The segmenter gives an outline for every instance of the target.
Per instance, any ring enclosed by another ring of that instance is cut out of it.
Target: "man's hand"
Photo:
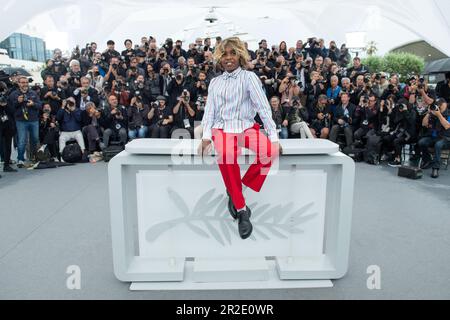
[[[206,155],[211,154],[212,148],[212,141],[208,140],[202,140],[201,144],[199,145],[198,152],[199,155],[202,156]]]
[[[25,96],[21,95],[19,96],[18,97],[18,103],[23,103],[24,101],[24,97]]]
[[[288,125],[288,120],[284,120],[282,124],[283,127],[287,127]]]
[[[430,109],[431,114],[437,117],[440,117],[438,116],[442,114],[441,113],[439,109],[437,111],[431,110]]]

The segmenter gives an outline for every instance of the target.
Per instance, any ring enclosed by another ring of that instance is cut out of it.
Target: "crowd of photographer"
[[[5,171],[15,171],[9,164],[12,139],[17,131],[18,166],[23,167],[28,133],[33,150],[41,150],[44,145],[54,159],[61,160],[61,154],[69,141],[75,140],[86,157],[106,149],[113,140],[122,145],[135,138],[176,138],[183,137],[200,139],[203,133],[201,126],[210,80],[222,73],[221,66],[214,61],[211,40],[198,38],[186,51],[182,47],[182,42],[167,39],[163,46],[158,47],[153,37],[143,37],[137,46],[130,39],[124,42],[125,50],[118,52],[113,41],[107,41],[108,49],[102,53],[97,52],[97,43],[91,43],[81,50],[77,47],[69,59],[63,59],[61,50],[55,50],[53,59],[49,60],[42,72],[43,86],[29,87],[28,79],[19,75],[11,77],[9,83],[1,83],[0,101],[2,156]],[[348,153],[366,150],[366,161],[374,163],[385,160],[392,166],[400,166],[402,149],[406,144],[415,146],[415,157],[422,157],[422,168],[433,168],[433,178],[439,175],[441,151],[450,147],[450,112],[446,109],[450,98],[450,76],[434,90],[430,88],[426,80],[419,76],[411,76],[402,83],[396,74],[371,73],[358,57],[352,59],[344,44],[339,49],[333,40],[327,49],[322,39],[311,38],[304,43],[300,40],[290,49],[284,41],[269,48],[266,40],[261,40],[258,51],[248,50],[250,58],[247,68],[257,74],[272,108],[273,117],[281,138],[316,138],[329,139],[340,144]],[[435,153],[432,158],[428,147],[434,147]],[[215,45],[222,40],[217,36]],[[258,116],[255,120],[262,124]]]

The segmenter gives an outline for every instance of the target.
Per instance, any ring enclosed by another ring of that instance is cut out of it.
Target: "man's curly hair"
[[[214,54],[214,58],[218,64],[221,64],[221,60],[225,53],[227,47],[235,51],[239,59],[239,63],[242,68],[246,67],[250,57],[243,41],[242,41],[237,37],[231,37],[222,41],[215,49]]]

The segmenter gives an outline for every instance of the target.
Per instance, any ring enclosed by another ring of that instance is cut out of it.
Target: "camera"
[[[430,105],[429,109],[431,110],[429,111],[439,111],[439,107],[436,105]]]
[[[418,89],[424,89],[425,87],[425,80],[422,76],[419,80]]]
[[[188,102],[189,102],[190,97],[188,95],[188,91],[185,89],[184,88],[182,95],[185,101]]]
[[[203,97],[204,96],[199,96],[197,99],[196,104],[199,111],[204,110],[205,106],[205,101]]]
[[[368,104],[369,102],[369,97],[368,96],[364,96],[363,98],[363,102],[364,104]]]
[[[1,95],[0,98],[0,104],[4,104],[3,105],[7,104],[8,100],[7,102],[7,97],[3,95]]]

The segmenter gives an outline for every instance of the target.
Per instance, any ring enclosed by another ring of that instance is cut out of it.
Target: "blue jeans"
[[[281,132],[279,134],[279,138],[282,139],[288,139],[288,134],[289,136],[288,129],[287,127],[281,127]]]
[[[128,132],[128,135],[131,141],[132,140],[138,138],[145,138],[147,134],[148,130],[148,128],[147,126],[143,126],[132,130],[131,128]]]
[[[433,162],[433,169],[440,169],[441,163],[441,154],[442,150],[450,148],[450,142],[438,137],[425,137],[420,139],[418,144],[422,154],[422,160],[426,162],[431,162],[431,156],[427,148],[434,147],[435,153]]]
[[[18,136],[18,161],[25,161],[24,155],[27,142],[27,134],[29,131],[31,140],[30,143],[32,148],[32,152],[35,151],[39,143],[39,121],[16,121],[16,124]]]

